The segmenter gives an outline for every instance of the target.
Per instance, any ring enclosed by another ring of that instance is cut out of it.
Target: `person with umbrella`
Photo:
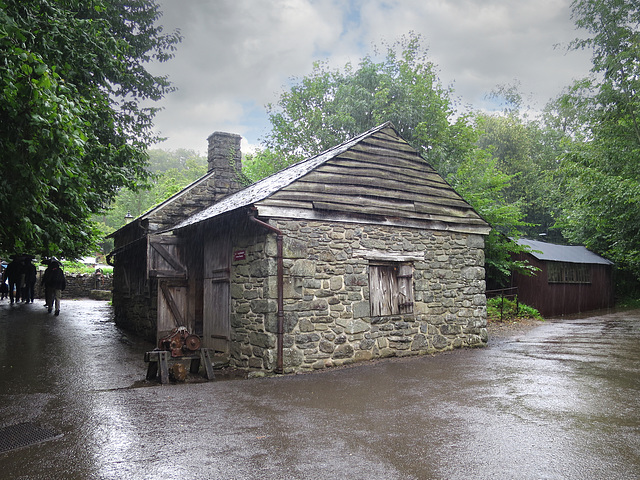
[[[52,260],[43,275],[42,282],[45,288],[45,300],[48,313],[51,313],[55,304],[55,315],[58,316],[60,311],[60,306],[61,292],[66,288],[66,280],[60,262],[56,260]]]

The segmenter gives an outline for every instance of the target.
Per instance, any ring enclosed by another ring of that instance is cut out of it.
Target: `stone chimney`
[[[237,175],[241,172],[241,136],[236,134],[221,132],[215,132],[208,137],[208,171],[215,171],[215,196],[216,200],[229,194],[239,190],[243,187],[236,179]]]

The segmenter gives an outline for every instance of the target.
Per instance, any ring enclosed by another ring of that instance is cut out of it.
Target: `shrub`
[[[96,267],[91,265],[84,264],[80,262],[66,261],[66,260],[62,262],[64,271],[65,273],[82,274],[92,274],[96,272]],[[113,267],[102,267],[102,274],[109,274],[113,273]]]
[[[510,321],[515,321],[527,318],[542,320],[544,319],[536,309],[527,305],[517,302],[517,298],[511,299],[504,297],[495,297],[487,299],[487,316],[489,321],[499,322]]]

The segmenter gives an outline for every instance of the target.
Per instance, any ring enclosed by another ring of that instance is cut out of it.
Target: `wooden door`
[[[190,332],[194,332],[194,319],[188,315],[188,308],[189,290],[187,280],[187,270],[181,258],[181,243],[180,238],[172,235],[149,235],[148,240],[147,273],[150,278],[156,278],[158,283],[157,314],[157,339],[165,336],[174,328],[182,326],[186,327]]]
[[[229,232],[224,232],[217,236],[206,240],[204,247],[204,274],[203,297],[203,346],[213,349],[218,352],[229,353],[230,331],[230,279],[231,257],[231,245]]]
[[[193,332],[194,328],[193,321],[187,316],[188,308],[188,287],[187,282],[183,280],[163,279],[158,279],[157,325],[157,333],[158,339],[167,335],[172,329],[183,326],[187,328],[189,332]]]

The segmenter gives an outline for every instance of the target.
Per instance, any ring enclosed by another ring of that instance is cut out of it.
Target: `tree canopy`
[[[504,174],[497,160],[490,158],[493,145],[479,146],[479,129],[470,116],[456,113],[452,89],[441,84],[419,36],[412,34],[396,44],[386,47],[386,56],[380,62],[366,55],[355,68],[350,62],[342,69],[330,70],[326,63],[317,63],[309,76],[297,80],[290,90],[282,93],[277,104],[267,107],[272,129],[265,139],[265,149],[243,162],[243,172],[250,181],[255,181],[302,158],[316,154],[390,120],[399,132],[443,177],[447,178],[471,205],[494,226],[495,230],[490,239],[487,260],[490,272],[499,283],[512,268],[525,272],[529,271],[522,264],[512,261],[510,253],[518,248],[507,236],[518,237],[520,229],[525,226],[520,200],[506,196],[512,176]]]
[[[583,244],[617,263],[618,267],[640,279],[640,22],[640,3],[620,0],[577,0],[572,3],[575,23],[587,32],[586,37],[575,40],[571,45],[572,49],[587,48],[592,50],[592,76],[575,82],[553,105],[553,113],[569,131],[573,139],[554,178],[559,187],[556,193],[557,208],[555,213],[559,226],[569,241]]]
[[[1,174],[0,199],[3,220],[0,224],[0,252],[25,252],[73,257],[81,255],[95,243],[98,234],[91,216],[104,209],[122,187],[136,188],[147,179],[147,147],[157,140],[152,131],[152,121],[157,109],[143,106],[146,100],[158,100],[173,89],[167,77],[151,75],[145,68],[147,61],[167,61],[181,38],[178,31],[166,35],[156,23],[161,14],[154,0],[0,0],[0,89],[2,93],[0,133]]]
[[[201,156],[192,150],[179,149],[174,151],[166,151],[159,149],[150,149],[148,170],[150,177],[146,188],[138,188],[134,190],[127,188],[121,189],[107,211],[95,217],[105,235],[111,233],[124,225],[124,219],[127,214],[137,217],[181,190],[207,173],[208,166],[206,157]]]
[[[456,169],[446,164],[457,154],[456,149],[464,146],[465,118],[454,119],[452,89],[442,85],[437,75],[436,67],[428,58],[428,51],[421,46],[421,37],[412,33],[393,45],[387,45],[384,59],[376,61],[371,55],[364,56],[356,67],[349,62],[341,69],[331,69],[326,62],[316,62],[312,73],[302,79],[293,79],[294,83],[289,91],[282,92],[277,103],[267,105],[267,111],[272,128],[263,140],[265,150],[247,159],[250,167],[246,169],[252,182],[268,173],[272,173],[296,161],[328,149],[387,121],[391,121],[405,139],[421,152],[438,169],[450,173]]]

